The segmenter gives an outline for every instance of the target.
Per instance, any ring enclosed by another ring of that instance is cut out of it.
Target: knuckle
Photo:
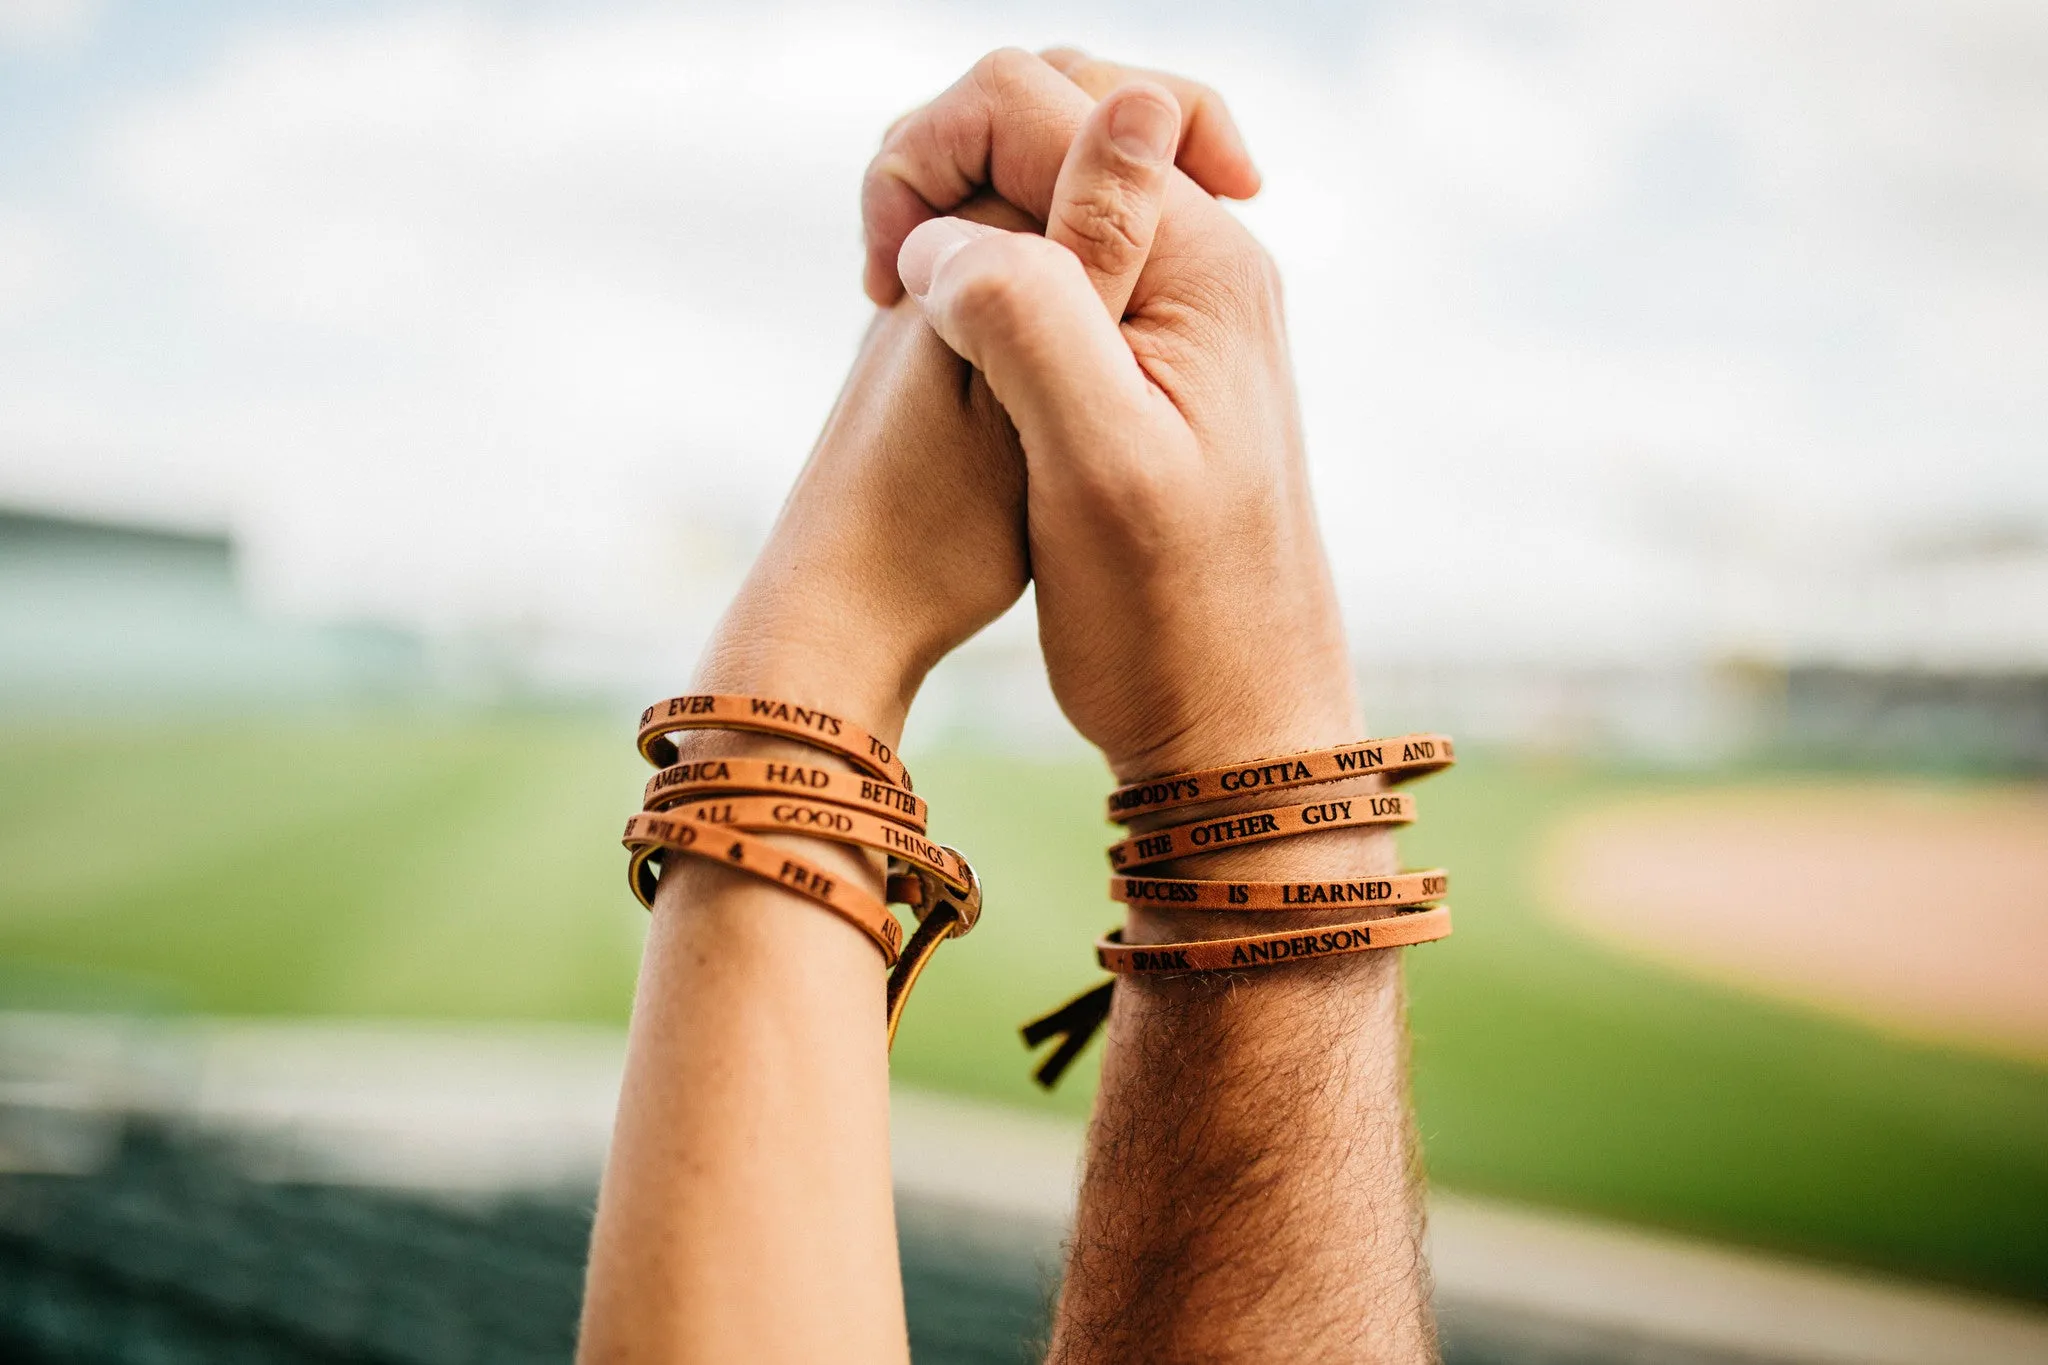
[[[1074,254],[1033,233],[1017,233],[975,244],[975,264],[954,290],[949,310],[969,326],[983,331],[1000,331],[1020,340],[1044,332],[1049,306],[1075,289],[1089,289]]]
[[[1150,225],[1144,212],[1143,197],[1121,181],[1102,181],[1058,203],[1054,214],[1062,237],[1085,262],[1100,268],[1119,271],[1142,260],[1150,245]]]
[[[1109,94],[1118,84],[1120,72],[1113,64],[1093,59],[1084,59],[1074,64],[1064,72],[1070,81],[1098,100]]]
[[[1031,273],[1023,255],[1006,245],[991,243],[980,250],[984,258],[975,270],[954,289],[950,309],[966,323],[976,326],[1009,326],[1026,311],[1025,298],[1029,291]]]
[[[1039,62],[1038,58],[1023,48],[1011,46],[991,50],[976,62],[970,73],[970,78],[989,98],[999,100],[1005,92],[1013,90],[1025,80],[1027,71]]]
[[[959,286],[951,299],[949,310],[959,324],[974,335],[1015,337],[1027,311],[1022,300],[1023,291],[1018,281],[1000,276],[980,276]]]
[[[913,136],[918,125],[928,117],[921,111],[916,111],[901,117],[891,124],[882,137],[875,161],[879,162],[893,155],[901,153]]]
[[[892,149],[885,149],[870,161],[863,173],[860,194],[864,212],[872,212],[892,191],[903,180],[898,157]]]
[[[958,117],[953,106],[958,102],[942,98],[898,118],[884,136],[877,162],[895,164],[914,163],[931,156],[940,149],[943,130]]]

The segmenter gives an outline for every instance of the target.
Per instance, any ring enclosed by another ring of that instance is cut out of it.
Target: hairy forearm
[[[672,855],[653,908],[635,1001],[621,1101],[594,1232],[579,1360],[583,1362],[902,1361],[908,1357],[890,1192],[883,970],[874,947],[861,932],[815,904],[708,861]],[[845,712],[893,742],[901,719],[883,689],[858,689],[852,667],[821,671],[760,646],[773,631],[730,636],[747,646],[716,649],[697,679],[699,688],[781,696]],[[845,766],[811,748],[734,733],[677,735],[682,756],[753,753],[816,765]],[[879,860],[818,840],[797,840],[792,851],[877,891]]]
[[[1434,1354],[1408,1099],[1403,987],[1397,953],[1373,952],[1249,972],[1122,978],[1118,982],[1052,1358],[1058,1361],[1418,1361]],[[1387,873],[1398,867],[1392,839],[1383,832],[1345,831],[1213,854],[1160,868],[1160,875],[1285,880]],[[1353,921],[1363,913],[1162,913],[1133,909],[1124,934],[1132,943],[1202,939]],[[1369,781],[1318,789],[1337,797],[1371,787]]]

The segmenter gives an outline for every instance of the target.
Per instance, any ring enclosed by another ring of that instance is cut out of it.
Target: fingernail
[[[906,291],[920,299],[924,298],[946,259],[970,242],[997,230],[966,220],[948,217],[928,220],[910,233],[899,252],[898,272]]]
[[[1123,99],[1110,114],[1109,132],[1114,145],[1126,156],[1142,162],[1157,162],[1169,159],[1176,150],[1179,133],[1179,119],[1176,111],[1151,97],[1141,95]]]

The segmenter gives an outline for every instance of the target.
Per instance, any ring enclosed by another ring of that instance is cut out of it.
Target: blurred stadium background
[[[1411,958],[1417,1101],[1432,1176],[1449,1357],[1475,1362],[2035,1360],[2048,1344],[2048,340],[2048,21],[2027,5],[1261,5],[269,5],[0,0],[0,1356],[37,1362],[567,1360],[586,1228],[642,927],[614,840],[641,777],[626,737],[639,704],[677,688],[821,421],[861,326],[855,185],[879,129],[996,44],[1068,41],[1201,74],[1229,94],[1269,181],[1247,216],[1286,270],[1315,475],[1374,728],[1452,730],[1473,757],[1428,785],[1406,858],[1456,870],[1460,935]],[[1016,1024],[1094,979],[1105,776],[1046,695],[1028,602],[936,675],[905,742],[913,770],[991,886],[991,914],[921,985],[895,1056],[906,1274],[920,1361],[1023,1360],[1042,1327],[1090,1064],[1053,1097],[1032,1087]],[[1347,514],[1395,500],[1414,529],[1365,541]]]

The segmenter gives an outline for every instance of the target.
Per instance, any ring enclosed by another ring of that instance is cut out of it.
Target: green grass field
[[[158,727],[115,736],[62,727],[0,732],[0,1003],[246,1014],[623,1020],[644,918],[626,890],[616,834],[644,776],[620,722],[510,715],[479,723],[430,718]],[[1418,787],[1424,819],[1403,841],[1409,864],[1452,868],[1458,936],[1410,953],[1417,1099],[1432,1176],[1448,1185],[2048,1300],[2048,1069],[1927,1047],[1678,977],[1577,939],[1538,915],[1532,869],[1546,828],[1590,804],[1711,782],[1475,761]],[[991,890],[981,930],[947,950],[919,987],[896,1051],[901,1079],[1023,1106],[1085,1112],[1094,1058],[1050,1098],[1033,1087],[1015,1026],[1097,979],[1087,942],[1115,918],[1104,896],[1099,767],[958,754],[910,755],[940,836],[970,852]]]

